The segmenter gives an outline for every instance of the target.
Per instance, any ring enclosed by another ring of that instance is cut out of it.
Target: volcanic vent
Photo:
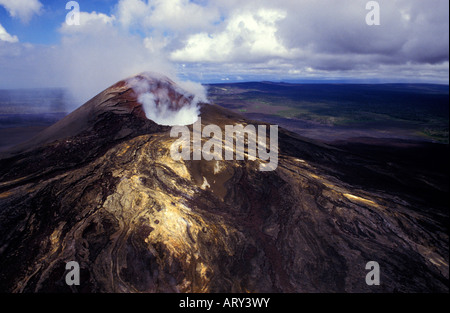
[[[284,130],[279,133],[279,163],[276,171],[260,172],[257,160],[231,161],[222,160],[174,161],[170,155],[170,147],[176,138],[170,137],[170,127],[157,124],[146,116],[140,96],[146,94],[156,107],[164,103],[173,111],[197,107],[195,98],[164,77],[145,74],[119,82],[102,92],[75,111],[28,142],[10,151],[0,162],[0,290],[10,292],[80,291],[85,292],[317,292],[448,291],[448,229],[443,221],[448,220],[448,210],[439,203],[428,203],[395,186],[407,186],[408,180],[394,179],[385,166],[300,137]],[[213,104],[199,104],[202,124],[230,125],[255,123]],[[381,266],[382,283],[378,286],[367,286],[365,264],[376,260]],[[66,265],[70,260],[80,263],[81,278],[79,287],[65,284]],[[430,192],[441,195],[442,191],[429,184]]]

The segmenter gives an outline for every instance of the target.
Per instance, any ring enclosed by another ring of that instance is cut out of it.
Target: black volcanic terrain
[[[0,290],[6,292],[449,292],[448,209],[448,145],[417,146],[408,141],[396,143],[394,148],[381,149],[385,142],[364,146],[359,142],[346,141],[330,145],[304,137],[281,127],[279,131],[279,162],[276,170],[267,172],[258,171],[261,160],[227,161],[176,161],[171,158],[170,146],[177,139],[170,137],[170,127],[159,125],[146,118],[136,92],[127,81],[121,81],[102,92],[79,108],[29,141],[3,152],[0,164]],[[262,124],[215,104],[202,103],[200,111],[202,125]],[[189,100],[171,80],[143,75],[134,78],[158,87],[153,91],[167,94],[176,103],[184,103]],[[80,286],[69,286],[65,284],[66,264],[69,260],[79,262],[81,270]],[[381,285],[366,285],[366,266],[370,260],[380,264]],[[430,151],[428,155],[421,157],[422,151]]]

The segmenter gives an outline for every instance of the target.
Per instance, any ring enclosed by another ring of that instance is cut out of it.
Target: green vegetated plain
[[[448,101],[449,97],[449,87],[444,85],[416,84],[298,84],[268,83],[242,83],[209,85],[208,93],[211,100],[216,103],[244,114],[260,114],[313,123],[330,127],[353,128],[387,130],[392,133],[398,130],[406,131],[413,136],[427,140],[444,143],[448,143],[449,113]]]

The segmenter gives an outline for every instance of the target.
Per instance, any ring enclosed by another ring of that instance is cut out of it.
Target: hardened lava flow
[[[144,82],[145,91],[170,98],[174,111],[193,100],[168,78],[143,74],[116,84],[102,92],[75,111],[31,140],[5,153],[0,162],[0,290],[4,292],[395,292],[448,292],[448,208],[441,202],[428,202],[402,188],[408,182],[397,178],[387,166],[304,138],[284,130],[279,130],[279,160],[276,171],[259,172],[259,160],[177,160],[171,158],[170,147],[176,138],[170,137],[170,127],[158,125],[147,118],[138,100],[139,88],[129,82]],[[213,104],[200,103],[202,125],[214,124],[219,126],[256,123]],[[381,282],[379,286],[367,286],[365,266],[370,260],[380,263]],[[65,284],[66,265],[70,260],[80,263],[80,286]],[[423,186],[442,198],[449,193],[429,184]]]

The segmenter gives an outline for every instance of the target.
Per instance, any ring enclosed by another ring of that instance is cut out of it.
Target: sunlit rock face
[[[391,180],[392,173],[380,174],[381,165],[305,139],[283,130],[279,134],[279,162],[276,171],[259,172],[259,160],[249,161],[176,161],[171,158],[170,147],[176,138],[170,138],[170,127],[159,125],[146,118],[136,93],[124,80],[103,92],[29,143],[13,150],[0,162],[0,290],[8,292],[376,292],[448,292],[448,233],[444,221],[449,218],[444,208],[419,201],[404,191],[390,187],[404,182]],[[225,125],[255,123],[214,105],[203,104],[200,111],[202,125],[217,124],[223,129]],[[365,264],[373,260],[380,264],[381,282],[379,286],[367,286]],[[67,286],[65,264],[70,261],[80,262],[80,286]],[[177,107],[190,99],[180,94],[173,106]]]

